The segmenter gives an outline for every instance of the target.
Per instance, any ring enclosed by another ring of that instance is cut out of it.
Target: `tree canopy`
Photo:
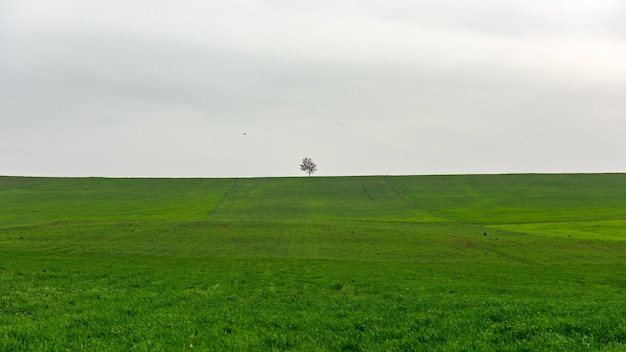
[[[300,166],[301,170],[307,173],[309,177],[312,173],[313,173],[317,171],[317,165],[309,158],[304,158],[301,165]]]

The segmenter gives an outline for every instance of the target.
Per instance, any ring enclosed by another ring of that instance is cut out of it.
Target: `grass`
[[[623,229],[626,213],[626,174],[500,175],[236,179],[81,179],[0,177],[0,351],[114,350],[184,350],[455,351],[597,351],[626,351],[626,267],[626,243]]]

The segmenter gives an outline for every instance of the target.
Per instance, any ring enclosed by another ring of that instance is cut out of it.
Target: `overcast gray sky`
[[[0,0],[0,175],[166,177],[241,177],[306,175],[297,167],[305,156],[318,163],[318,175],[364,175],[545,172],[626,172],[626,2],[622,0],[221,0],[206,1],[180,0]]]

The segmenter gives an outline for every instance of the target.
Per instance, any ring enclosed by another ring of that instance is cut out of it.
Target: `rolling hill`
[[[514,175],[462,175],[206,179],[136,179],[0,177],[0,350],[271,350],[623,350],[626,346],[626,277],[626,174],[518,174]]]

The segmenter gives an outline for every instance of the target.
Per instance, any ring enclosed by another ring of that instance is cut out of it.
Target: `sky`
[[[198,0],[0,0],[0,175],[136,177],[251,177],[306,176],[298,167],[305,156],[317,163],[319,176],[445,174],[626,172],[626,3],[622,0],[225,0]]]

